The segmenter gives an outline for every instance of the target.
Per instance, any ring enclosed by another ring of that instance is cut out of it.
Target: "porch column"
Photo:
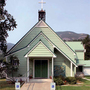
[[[29,57],[27,57],[27,77],[29,77]]]
[[[52,59],[52,82],[53,80],[53,71],[54,67],[53,60],[53,56]]]
[[[72,76],[72,61],[71,63],[71,78]]]

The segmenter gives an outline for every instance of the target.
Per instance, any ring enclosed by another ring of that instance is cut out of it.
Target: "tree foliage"
[[[7,49],[6,39],[8,36],[7,30],[8,31],[14,30],[14,27],[15,29],[17,25],[15,20],[12,15],[7,12],[8,11],[4,9],[5,4],[6,6],[6,1],[4,0],[0,0],[0,50],[1,50],[5,53]]]
[[[90,60],[90,38],[88,34],[87,36],[84,40],[83,38],[83,41],[82,41],[85,46],[86,51],[85,55],[85,59],[88,60]]]

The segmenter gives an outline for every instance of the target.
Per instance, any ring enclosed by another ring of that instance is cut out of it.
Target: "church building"
[[[42,8],[39,12],[38,10],[38,21],[23,37],[9,50],[7,54],[6,59],[8,61],[10,60],[10,56],[13,55],[17,56],[19,60],[20,66],[19,64],[19,68],[17,72],[14,72],[14,77],[17,77],[19,74],[23,76],[26,72],[27,77],[32,76],[33,79],[37,79],[35,78],[42,79],[40,78],[50,79],[51,77],[52,81],[54,76],[59,76],[61,75],[65,77],[73,77],[75,76],[77,72],[81,72],[87,74],[84,71],[85,68],[90,66],[84,59],[85,50],[83,45],[82,42],[78,41],[79,42],[71,41],[66,41],[68,42],[63,41],[49,25],[45,22],[46,13]],[[10,76],[9,74],[8,76]],[[88,64],[85,64],[86,63]],[[90,75],[90,72],[89,73]]]

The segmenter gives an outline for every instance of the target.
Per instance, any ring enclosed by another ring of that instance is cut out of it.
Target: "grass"
[[[56,90],[90,90],[90,81],[88,81],[84,79],[83,79],[80,81],[84,83],[80,85],[76,85],[66,86],[60,86],[62,87],[58,86],[56,88]]]
[[[12,85],[13,84],[8,84],[6,81],[6,79],[0,79],[0,90],[15,90],[15,85],[14,84]]]
[[[60,86],[57,86],[56,90],[90,90],[90,86],[61,86],[61,89]]]
[[[85,83],[82,85],[90,85],[90,81],[84,79],[80,80]]]
[[[85,78],[90,79],[90,76],[85,76]]]

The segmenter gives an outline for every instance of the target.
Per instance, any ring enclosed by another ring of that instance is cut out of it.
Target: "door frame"
[[[46,71],[48,71],[47,75],[48,77],[46,78],[49,78],[49,59],[33,59],[33,78],[35,78],[35,60],[47,60],[48,62],[48,70]]]

